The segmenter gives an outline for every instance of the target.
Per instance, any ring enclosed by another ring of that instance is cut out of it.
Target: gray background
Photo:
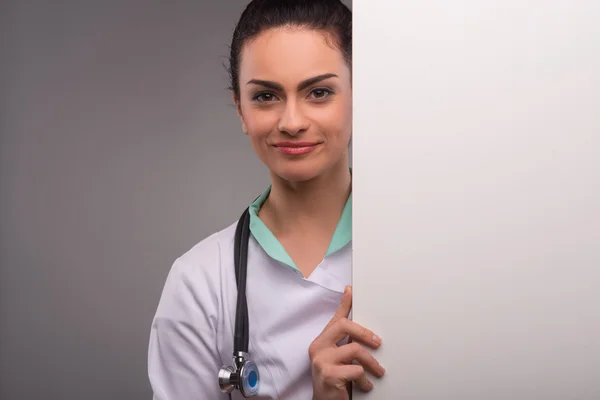
[[[244,207],[269,184],[267,170],[256,157],[238,121],[227,87],[226,59],[231,33],[247,1],[68,1],[54,2],[7,0],[0,2],[0,335],[0,399],[34,399],[151,399],[146,367],[149,329],[166,275],[174,259],[207,235],[237,220]]]

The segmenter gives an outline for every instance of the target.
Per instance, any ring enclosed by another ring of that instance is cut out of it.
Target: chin
[[[308,181],[317,177],[324,171],[315,163],[299,161],[301,162],[283,162],[271,169],[272,173],[284,180],[292,182],[299,182]]]

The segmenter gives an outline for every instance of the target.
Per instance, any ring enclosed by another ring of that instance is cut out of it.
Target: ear
[[[241,121],[242,129],[243,133],[247,135],[248,135],[248,131],[247,126],[245,122],[244,117],[241,110],[241,104],[239,100],[236,96],[234,92],[232,95],[237,114]]]

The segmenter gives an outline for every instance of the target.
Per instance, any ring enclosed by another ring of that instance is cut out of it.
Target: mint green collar
[[[271,189],[271,185],[249,206],[250,218],[250,231],[260,245],[270,257],[291,267],[299,271],[285,249],[265,224],[258,218],[258,212],[260,208],[269,195]],[[352,194],[350,194],[343,211],[327,251],[326,256],[334,253],[346,246],[352,240]]]

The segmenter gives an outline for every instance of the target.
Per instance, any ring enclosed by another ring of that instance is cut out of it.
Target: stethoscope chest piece
[[[220,369],[218,379],[220,388],[223,392],[230,393],[235,389],[238,389],[244,397],[249,398],[257,395],[259,386],[260,377],[258,369],[255,363],[248,359],[248,354],[244,352],[235,352],[233,358],[235,366],[225,366]]]

